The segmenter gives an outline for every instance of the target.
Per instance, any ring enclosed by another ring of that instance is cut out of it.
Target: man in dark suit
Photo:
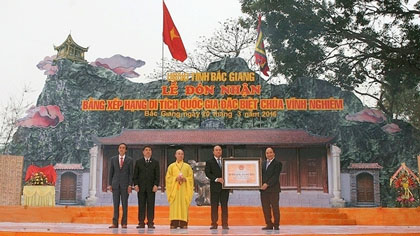
[[[160,169],[159,162],[151,157],[152,155],[152,150],[150,146],[145,146],[143,149],[143,154],[144,158],[140,158],[140,159],[136,161],[134,172],[134,183],[138,198],[138,219],[139,223],[137,228],[145,228],[145,224],[146,210],[147,212],[147,222],[148,228],[155,229],[154,222],[155,194],[158,190],[160,175]]]
[[[126,155],[127,145],[123,143],[121,143],[118,148],[119,155],[115,156],[111,158],[109,176],[109,183],[108,190],[112,192],[113,198],[113,206],[114,210],[112,224],[109,228],[118,228],[119,212],[119,206],[121,201],[123,209],[123,215],[121,221],[122,228],[127,228],[128,201],[128,197],[132,190],[131,188],[132,184],[133,170],[133,163],[132,158]]]
[[[279,202],[280,184],[279,179],[282,166],[281,162],[276,160],[274,150],[270,147],[268,147],[265,152],[266,158],[262,164],[262,182],[263,184],[260,191],[260,194],[263,212],[266,224],[266,227],[261,228],[264,230],[279,230],[280,219]],[[273,212],[274,221],[272,221],[272,216],[271,212]]]
[[[224,183],[224,179],[222,177],[222,169],[221,165],[222,149],[219,145],[215,145],[213,149],[213,153],[214,157],[207,161],[206,162],[205,171],[206,175],[210,180],[210,192],[211,214],[211,225],[210,229],[217,229],[218,225],[218,210],[219,202],[221,205],[222,217],[222,229],[229,229],[228,224],[228,207],[229,189],[222,189],[222,184]]]

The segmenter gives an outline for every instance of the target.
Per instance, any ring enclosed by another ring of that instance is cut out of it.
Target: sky
[[[27,97],[27,101],[35,104],[47,77],[35,66],[47,56],[56,55],[53,45],[58,46],[71,34],[76,43],[83,47],[90,47],[84,58],[90,63],[98,58],[107,58],[117,54],[145,61],[146,65],[135,70],[140,76],[134,81],[140,81],[155,69],[162,56],[162,0],[44,0],[40,1],[28,0],[2,0],[2,5],[0,9],[0,29],[1,61],[0,66],[1,76],[0,105],[6,104],[10,97],[20,96],[26,84],[31,90]],[[230,18],[236,18],[242,15],[239,0],[164,0],[184,43],[187,53],[193,51],[200,36],[210,36],[220,23]],[[165,44],[164,51],[165,57],[171,57]]]

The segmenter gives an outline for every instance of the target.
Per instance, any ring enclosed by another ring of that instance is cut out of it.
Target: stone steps
[[[281,225],[288,225],[378,225],[401,226],[420,226],[420,218],[415,216],[420,215],[420,208],[316,208],[294,207],[281,207]],[[34,207],[12,206],[0,206],[0,222],[29,222],[71,223],[100,224],[110,224],[113,210],[111,206],[92,207],[78,206]],[[264,225],[263,215],[260,207],[240,206],[229,206],[229,224],[233,226],[257,226]],[[199,207],[192,206],[189,208],[190,218],[190,225],[197,225],[208,226],[210,223],[210,206]],[[155,223],[161,225],[168,225],[169,208],[166,206],[156,206]],[[129,206],[128,224],[132,225],[137,225],[137,206]]]
[[[354,225],[356,221],[348,219],[347,215],[338,211],[338,209],[326,208],[306,208],[292,207],[290,208],[280,208],[281,214],[281,224],[292,225]],[[264,225],[263,215],[260,207],[241,207],[231,206],[229,209],[229,225]],[[94,208],[89,208],[73,218],[71,223],[110,223],[113,212],[112,207],[96,207]],[[189,216],[191,225],[210,225],[210,207],[206,206],[204,207],[190,207]],[[157,206],[155,212],[155,224],[169,224],[169,207]],[[128,224],[137,224],[137,207],[131,206],[129,207]]]

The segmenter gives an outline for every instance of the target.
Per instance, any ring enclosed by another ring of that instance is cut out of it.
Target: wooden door
[[[373,181],[373,176],[367,173],[364,173],[360,174],[356,177],[357,181],[357,202],[374,202],[374,198]]]
[[[326,158],[326,153],[325,149],[321,148],[302,148],[300,151],[300,158],[299,162],[300,168],[300,177],[301,189],[306,190],[324,190],[325,184],[324,178],[326,177],[326,174],[322,172],[326,172],[326,168],[322,167],[327,164],[322,160]]]
[[[60,200],[65,201],[76,201],[77,177],[74,173],[69,172],[65,172],[61,177],[60,194]]]
[[[302,157],[301,160],[301,177],[302,187],[305,188],[314,188],[321,187],[321,176],[322,178],[321,169],[321,165],[320,158],[314,158]]]
[[[276,156],[276,160],[278,157],[278,159],[282,164],[282,170],[280,174],[280,181],[281,189],[286,190],[296,190],[298,186],[298,180],[297,155],[296,149],[280,149],[276,148],[275,150]]]

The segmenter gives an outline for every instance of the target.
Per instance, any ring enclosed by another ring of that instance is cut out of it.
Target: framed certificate
[[[234,158],[230,159],[222,159],[222,178],[224,179],[223,188],[226,189],[260,189],[262,180],[261,165],[261,160],[256,158],[249,159],[239,158]]]

